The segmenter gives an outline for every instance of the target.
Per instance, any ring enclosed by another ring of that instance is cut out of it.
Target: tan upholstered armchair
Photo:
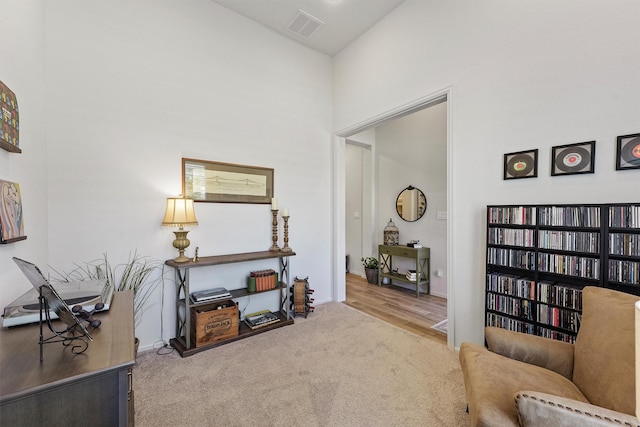
[[[484,328],[489,349],[476,344],[463,343],[460,349],[460,360],[463,371],[471,426],[603,426],[608,425],[640,427],[640,421],[635,415],[635,334],[634,304],[640,297],[602,288],[586,287],[583,292],[583,314],[582,321],[575,345],[492,327]]]

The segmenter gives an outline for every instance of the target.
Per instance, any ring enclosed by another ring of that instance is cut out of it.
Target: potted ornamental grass
[[[377,258],[373,257],[367,257],[365,258],[361,258],[362,263],[365,269],[365,273],[368,283],[373,284],[378,284],[378,266],[379,264]]]
[[[55,274],[52,279],[57,282],[65,282],[91,280],[104,280],[107,285],[112,286],[115,292],[131,290],[134,295],[134,324],[136,328],[142,319],[145,308],[152,294],[163,281],[163,262],[141,255],[136,252],[130,253],[127,261],[113,265],[109,260],[108,256],[105,252],[102,258],[80,264],[75,264],[75,268],[68,272],[60,272],[52,269]],[[136,337],[136,350],[139,341]]]

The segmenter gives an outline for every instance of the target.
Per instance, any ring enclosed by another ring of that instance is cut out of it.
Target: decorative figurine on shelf
[[[393,222],[391,218],[390,218],[389,222],[384,229],[384,245],[399,245],[399,230]]]
[[[199,260],[199,254],[198,256],[199,251],[199,247],[196,247],[195,250],[195,254],[193,259],[191,260],[194,262],[198,262]]]

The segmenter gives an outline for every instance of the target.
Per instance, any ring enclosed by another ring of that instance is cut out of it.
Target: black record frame
[[[616,170],[637,169],[640,169],[640,133],[624,135],[617,137]]]
[[[571,144],[556,146],[552,147],[551,164],[551,176],[594,173],[595,155],[595,140],[586,142]]]
[[[504,158],[503,179],[506,180],[512,179],[531,178],[537,177],[538,167],[538,149],[529,150],[509,153],[504,154]]]

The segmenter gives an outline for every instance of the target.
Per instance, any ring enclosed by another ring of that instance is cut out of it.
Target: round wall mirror
[[[427,208],[427,201],[424,193],[420,190],[410,185],[399,194],[396,201],[396,209],[398,214],[403,220],[411,222],[419,220],[424,214]]]

